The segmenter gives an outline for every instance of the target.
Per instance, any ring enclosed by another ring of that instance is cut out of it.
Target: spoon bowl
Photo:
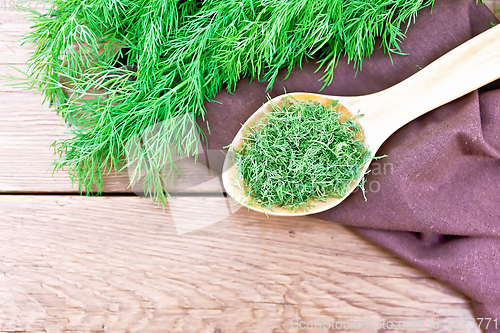
[[[340,121],[353,117],[359,113],[364,115],[357,120],[363,130],[365,146],[374,154],[388,137],[402,126],[424,114],[500,78],[500,24],[477,36],[447,53],[407,79],[389,88],[373,94],[360,96],[331,96],[302,92],[290,93],[276,97],[266,103],[248,118],[231,143],[232,149],[239,149],[243,143],[246,128],[266,117],[267,113],[271,111],[271,102],[281,106],[283,98],[288,97],[301,101],[316,101],[328,107],[333,100],[339,101],[341,115]],[[339,204],[352,193],[368,169],[370,162],[365,164],[358,178],[351,182],[349,192],[342,198],[329,198],[325,201],[312,201],[309,209],[301,208],[294,211],[276,206],[271,209],[255,205],[249,205],[250,198],[245,195],[244,187],[238,175],[230,152],[224,162],[222,179],[226,191],[234,200],[251,209],[271,215],[290,216],[309,215],[327,210]]]
[[[319,201],[309,201],[314,207],[308,209],[300,208],[294,212],[285,208],[275,206],[270,209],[266,207],[248,205],[251,198],[245,195],[243,182],[238,177],[238,171],[234,165],[231,151],[229,151],[224,163],[222,180],[227,193],[233,198],[241,204],[247,206],[251,209],[274,215],[304,215],[311,214],[311,210],[315,213],[330,209],[345,199],[341,198],[329,197],[325,202]],[[243,143],[243,138],[245,135],[245,128],[254,124],[265,118],[272,109],[271,105],[274,104],[281,107],[283,98],[288,97],[299,102],[310,101],[316,101],[322,105],[329,106],[333,100],[339,100],[343,98],[310,93],[291,93],[276,97],[266,103],[255,112],[245,123],[234,139],[231,145],[232,149],[239,149]],[[352,118],[356,115],[341,104],[337,104],[336,111],[340,111],[340,115],[339,119],[342,123],[346,118]],[[347,196],[356,188],[358,181],[352,181]],[[370,163],[369,162],[364,165],[361,175],[365,173]]]

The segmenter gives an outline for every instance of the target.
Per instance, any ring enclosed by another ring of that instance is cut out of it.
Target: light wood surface
[[[0,330],[38,331],[57,332],[66,330],[120,332],[280,332],[324,332],[328,330],[291,330],[291,320],[297,317],[307,321],[328,318],[339,320],[367,317],[373,320],[427,320],[431,318],[471,317],[468,301],[462,296],[365,241],[338,225],[305,217],[292,219],[275,217],[265,220],[260,213],[241,210],[229,218],[210,227],[181,236],[177,235],[171,215],[151,205],[148,199],[125,197],[21,196],[1,196],[0,248],[2,273],[0,277]],[[214,203],[207,197],[179,198],[183,216],[189,216],[193,199],[204,201],[207,208]],[[205,210],[207,215],[218,215],[215,211]]]
[[[267,218],[261,214],[241,209],[222,221],[194,232],[178,235],[176,227],[191,223],[187,219],[197,212],[213,223],[227,207],[221,204],[222,197],[211,195],[173,197],[164,212],[148,199],[135,196],[127,188],[127,175],[107,178],[105,197],[80,197],[64,171],[53,176],[47,171],[53,159],[50,143],[66,136],[57,116],[39,103],[43,100],[39,95],[0,85],[0,273],[0,332],[201,332],[208,333],[325,332],[329,330],[292,330],[291,319],[310,320],[363,318],[400,321],[459,318],[472,318],[470,301],[462,295],[359,237],[344,227],[307,217],[286,218],[278,217]],[[30,47],[12,43],[30,28],[20,12],[0,12],[0,75],[14,71],[3,63],[21,65],[27,58]],[[216,186],[191,191],[218,192]],[[217,207],[201,211],[195,207]],[[395,330],[393,332],[412,332],[416,330]]]

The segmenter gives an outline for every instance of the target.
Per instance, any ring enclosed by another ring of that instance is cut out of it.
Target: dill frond
[[[233,161],[238,173],[238,179],[243,182],[245,194],[250,197],[249,205],[257,205],[271,209],[276,206],[295,211],[300,208],[311,208],[310,200],[323,201],[330,197],[341,198],[349,192],[351,182],[361,177],[362,168],[371,159],[372,155],[363,143],[362,131],[358,123],[352,118],[340,123],[340,112],[335,101],[329,108],[317,102],[301,102],[285,98],[281,107],[274,104],[266,117],[252,126],[246,127],[242,146],[238,149],[232,149]]]

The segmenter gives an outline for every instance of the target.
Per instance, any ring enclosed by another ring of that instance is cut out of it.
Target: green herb
[[[272,109],[265,118],[252,126],[245,128],[245,136],[241,147],[232,151],[234,164],[243,183],[246,196],[250,196],[250,205],[258,205],[272,209],[274,205],[294,211],[302,207],[307,208],[311,207],[310,200],[325,200],[330,197],[343,197],[351,187],[351,181],[359,179],[363,167],[371,158],[371,154],[362,142],[363,138],[360,126],[356,121],[350,118],[340,123],[340,114],[338,102],[333,102],[331,106],[327,107],[317,102],[301,102],[284,98],[282,108],[273,103]]]
[[[192,0],[54,0],[50,9],[44,14],[31,10],[32,30],[23,40],[36,45],[23,84],[41,92],[68,125],[72,138],[54,142],[54,148],[59,157],[54,163],[55,171],[67,167],[72,178],[86,194],[103,191],[103,175],[131,166],[134,180],[142,177],[145,193],[165,202],[163,165],[172,161],[172,155],[196,155],[196,139],[194,118],[205,114],[204,102],[209,101],[225,86],[230,92],[242,77],[267,80],[271,88],[280,68],[290,69],[313,55],[319,56],[325,85],[331,83],[339,57],[344,54],[359,69],[363,60],[373,52],[376,37],[381,37],[381,47],[389,53],[400,53],[399,43],[404,36],[405,27],[421,8],[432,4],[433,0],[243,0],[239,1],[223,0],[196,1]],[[150,127],[165,120],[160,131],[148,136],[147,147],[129,152],[125,149],[130,140],[147,132]],[[192,128],[183,132],[177,128]]]

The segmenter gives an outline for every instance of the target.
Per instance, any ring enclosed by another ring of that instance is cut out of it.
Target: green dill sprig
[[[81,191],[101,193],[104,176],[118,169],[133,168],[134,179],[143,174],[144,192],[163,202],[165,198],[163,166],[172,162],[172,155],[195,155],[192,142],[198,139],[191,119],[205,114],[204,103],[212,99],[224,86],[231,92],[242,77],[267,80],[271,88],[280,68],[290,69],[314,55],[319,56],[325,85],[332,81],[335,67],[340,56],[344,55],[360,69],[362,61],[373,52],[376,37],[381,37],[382,48],[390,54],[400,52],[398,44],[404,36],[405,27],[421,8],[432,4],[434,0],[259,0],[236,1],[216,0],[197,1],[193,0],[54,0],[47,13],[31,10],[32,30],[24,38],[24,42],[33,44],[34,48],[23,83],[29,88],[39,91],[66,122],[72,138],[56,141],[53,146],[59,158],[54,162],[54,170],[68,169],[73,181],[77,182]],[[126,152],[129,142],[163,121],[162,132],[148,137],[147,147]],[[180,136],[176,128],[192,128]]]
[[[300,208],[311,208],[311,200],[325,201],[329,197],[342,197],[348,193],[352,181],[359,179],[363,167],[372,157],[370,152],[363,143],[362,131],[359,124],[349,117],[343,122],[339,121],[340,114],[338,102],[332,102],[331,106],[327,107],[315,101],[302,102],[285,98],[282,107],[272,104],[272,109],[263,119],[251,126],[246,127],[242,146],[238,149],[232,149],[233,162],[238,172],[238,179],[243,183],[245,194],[250,197],[249,205],[257,205],[271,209],[276,206],[295,211]]]

